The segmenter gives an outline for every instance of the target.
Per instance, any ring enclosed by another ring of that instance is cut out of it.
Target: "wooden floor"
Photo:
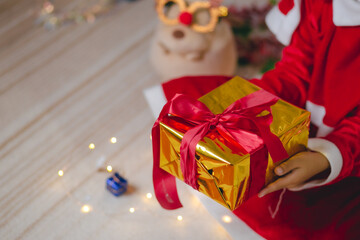
[[[0,0],[0,239],[167,239],[188,239],[229,240],[230,236],[221,223],[221,209],[216,220],[184,184],[180,184],[179,189],[184,208],[172,211],[163,210],[154,198],[146,198],[147,193],[153,194],[152,177],[152,157],[150,132],[154,119],[143,95],[143,90],[161,82],[149,63],[149,47],[157,21],[152,0],[130,2],[122,1],[115,10],[90,24],[70,24],[53,31],[49,31],[33,23],[41,9],[42,0]],[[130,186],[126,195],[116,198],[105,189],[105,181],[112,173],[97,170],[102,161],[104,166],[110,165],[128,180]],[[242,223],[235,223],[235,231],[241,229],[234,239],[259,239]],[[66,7],[75,1],[61,0],[56,7]],[[89,143],[95,143],[95,149],[89,150]],[[116,143],[109,142],[112,137],[118,138]],[[64,172],[62,177],[57,174],[60,169]],[[182,215],[182,221],[177,220]]]
[[[149,135],[154,120],[142,93],[143,89],[158,83],[158,78],[149,64],[148,55],[149,44],[157,21],[152,1],[145,0],[131,3],[122,3],[115,12],[100,18],[93,24],[72,24],[51,32],[33,24],[41,5],[41,1],[16,0],[1,0],[0,5],[0,192],[0,239],[218,239],[231,239],[226,231],[183,186],[180,190],[185,208],[174,211],[162,210],[154,198],[146,199],[146,193],[153,193],[152,180],[152,156]],[[131,186],[128,193],[118,198],[105,191],[105,180],[112,174],[97,171],[97,164],[101,159],[127,178]],[[90,207],[90,213],[81,213],[81,207],[86,204]],[[111,137],[118,138],[115,144],[108,142]],[[94,150],[87,148],[91,142],[96,146]],[[64,170],[64,176],[58,177],[58,170]],[[177,220],[178,215],[183,217],[182,221]],[[128,211],[134,207],[134,214]]]

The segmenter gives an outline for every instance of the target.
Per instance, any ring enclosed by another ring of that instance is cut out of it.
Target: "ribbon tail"
[[[274,163],[288,158],[289,156],[278,137],[270,131],[270,125],[272,121],[272,117],[266,117],[261,119],[259,117],[258,121],[254,120],[253,121],[258,129],[262,138],[266,148],[261,149],[251,156],[251,161],[250,170],[253,176],[250,182],[249,197],[250,197],[258,193],[260,189],[264,186],[267,166],[267,162],[263,161],[264,157],[267,158],[268,152],[270,155]]]
[[[258,150],[250,156],[250,183],[249,185],[247,198],[249,198],[258,194],[259,192],[264,186],[267,166],[268,162],[263,160],[268,158],[268,153],[267,149],[264,147]]]
[[[160,145],[159,147],[160,139],[160,132],[159,121],[156,121],[152,129],[152,134],[153,156],[154,160],[153,161],[153,180],[154,190],[156,197],[158,201],[162,207],[169,210],[176,209],[182,207],[182,205],[178,196],[176,185],[175,177],[160,168]]]
[[[180,94],[178,94],[164,106],[159,116],[152,129],[153,162],[153,183],[156,197],[162,207],[166,209],[176,209],[182,207],[182,205],[179,199],[177,192],[175,177],[167,172],[160,168],[160,128],[159,123],[165,119],[168,114],[178,115],[180,114],[182,118],[186,119],[190,118],[192,122],[196,123],[199,117],[207,116],[212,114],[203,103]],[[190,151],[190,156],[193,155],[193,163],[189,165],[192,170],[187,172],[190,173],[196,170],[195,151],[198,137],[192,137],[191,139],[196,142],[195,147]],[[197,179],[192,179],[192,186],[197,186],[193,183],[197,184]],[[196,109],[196,115],[192,110]],[[189,145],[193,146],[194,142]],[[191,154],[192,150],[195,154]],[[193,175],[196,176],[196,171]],[[190,108],[187,106],[193,106]]]

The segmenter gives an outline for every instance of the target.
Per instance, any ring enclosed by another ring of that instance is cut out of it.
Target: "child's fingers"
[[[297,157],[295,156],[285,161],[275,168],[275,172],[278,176],[282,176],[287,174],[298,167],[297,161]]]
[[[270,184],[259,192],[258,196],[259,198],[263,197],[268,194],[274,192],[283,188],[283,184],[277,182],[277,181],[275,182]]]
[[[297,178],[297,175],[294,171],[286,176],[281,178],[270,184],[260,191],[258,195],[260,198],[268,194],[290,186],[294,185],[294,180],[298,179]]]

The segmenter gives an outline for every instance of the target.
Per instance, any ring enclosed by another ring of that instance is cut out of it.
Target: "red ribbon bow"
[[[181,118],[195,126],[186,132],[183,137],[180,149],[180,163],[185,182],[194,188],[198,190],[197,175],[197,167],[195,155],[196,146],[201,139],[210,131],[216,130],[227,140],[249,153],[262,146],[264,143],[274,162],[279,161],[289,157],[287,153],[278,137],[271,132],[269,127],[272,121],[272,118],[270,106],[274,104],[278,101],[277,97],[263,90],[259,90],[238,100],[231,105],[221,114],[215,115],[202,103],[185,95],[178,94],[171,100],[164,107],[153,127],[152,131],[153,151],[154,160],[153,171],[153,179],[156,197],[161,205],[166,209],[175,209],[182,206],[178,197],[174,177],[159,167],[160,158],[159,149],[160,136],[159,123],[170,114]],[[264,178],[267,162],[260,158],[257,164],[261,164],[261,171]],[[265,109],[269,114],[259,116]],[[264,180],[260,184],[264,185]]]

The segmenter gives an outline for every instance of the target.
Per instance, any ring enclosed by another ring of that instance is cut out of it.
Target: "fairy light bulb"
[[[135,212],[135,208],[130,208],[129,211],[130,213],[134,213]]]
[[[90,151],[91,150],[95,149],[95,144],[94,143],[90,143],[89,146]]]
[[[149,200],[150,199],[152,198],[152,194],[151,193],[147,193],[146,196]]]
[[[81,207],[81,212],[84,213],[89,213],[91,210],[91,206],[90,206],[86,204]]]
[[[86,17],[86,21],[89,23],[94,23],[96,19],[96,18],[94,14],[88,14]]]
[[[183,219],[184,218],[180,215],[176,217],[178,218],[177,219],[178,221],[182,221]]]
[[[112,142],[113,144],[117,142],[117,138],[116,137],[112,137],[110,140],[111,144]]]
[[[230,216],[226,215],[225,214],[222,218],[222,221],[226,223],[230,223],[232,220]]]
[[[112,172],[113,169],[111,165],[108,165],[106,169],[107,169],[108,172]]]
[[[49,2],[45,2],[43,8],[43,9],[45,12],[45,13],[49,14],[53,12],[54,10],[54,6],[53,4]]]
[[[64,174],[63,170],[59,170],[58,173],[58,174],[61,178]]]

